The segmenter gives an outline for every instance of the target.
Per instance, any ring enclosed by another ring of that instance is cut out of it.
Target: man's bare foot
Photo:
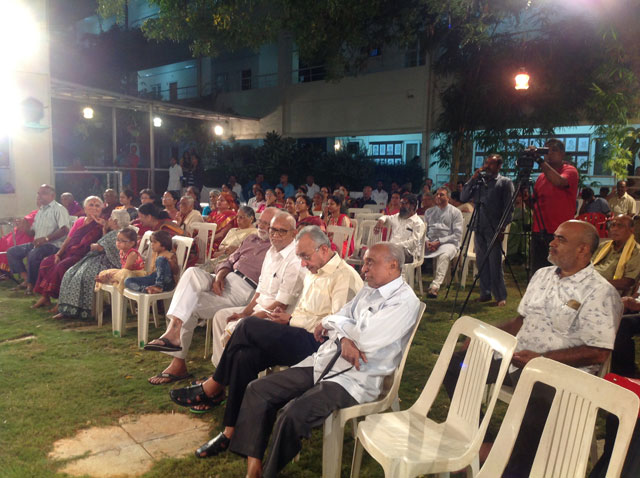
[[[41,296],[36,303],[31,306],[31,308],[35,309],[40,308],[44,306],[50,305],[51,303],[48,297],[44,296]]]
[[[186,363],[182,360],[182,364],[176,363],[172,362],[163,372],[148,379],[148,382],[153,385],[158,385],[170,383],[187,378],[190,376],[186,367]]]

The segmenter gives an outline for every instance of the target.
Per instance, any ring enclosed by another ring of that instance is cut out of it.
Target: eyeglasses
[[[283,236],[290,232],[292,230],[286,229],[279,229],[277,228],[269,227],[269,234],[274,235]]]
[[[297,254],[298,258],[302,261],[308,262],[310,261],[312,256],[318,251],[320,247],[316,247],[310,254]]]

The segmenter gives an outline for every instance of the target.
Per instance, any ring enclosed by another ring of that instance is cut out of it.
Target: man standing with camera
[[[538,178],[534,187],[531,250],[531,272],[533,273],[539,269],[551,265],[547,259],[549,251],[549,244],[553,238],[553,234],[561,223],[574,218],[578,187],[578,170],[573,166],[564,162],[565,152],[565,147],[563,142],[557,139],[549,139],[544,146],[550,150],[544,157],[537,160],[542,173]]]
[[[498,307],[506,305],[507,292],[502,267],[502,257],[503,253],[501,245],[505,226],[511,222],[512,211],[510,205],[514,190],[514,186],[510,179],[499,174],[503,161],[502,157],[497,154],[492,154],[486,158],[483,166],[477,170],[468,182],[464,185],[461,195],[461,202],[468,202],[472,197],[478,214],[472,226],[475,233],[475,239],[474,243],[478,266],[482,268],[479,272],[480,293],[479,302],[489,302],[493,296]],[[500,225],[500,231],[497,239],[492,249],[488,250],[490,243]],[[499,224],[506,207],[510,208],[504,223]]]

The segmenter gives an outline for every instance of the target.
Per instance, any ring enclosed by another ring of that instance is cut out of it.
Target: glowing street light
[[[335,141],[334,145],[334,149],[335,151],[339,151],[341,149],[341,145],[340,141]]]
[[[94,117],[94,110],[90,107],[85,107],[83,110],[83,117],[86,119],[93,119]]]
[[[223,127],[219,125],[215,125],[214,128],[214,134],[217,136],[222,136],[224,132],[224,131]]]
[[[4,66],[11,70],[24,61],[29,59],[35,54],[39,47],[41,42],[41,33],[38,25],[28,10],[20,2],[3,0],[0,4],[0,60]]]
[[[524,68],[521,68],[519,73],[515,76],[515,89],[518,90],[527,90],[529,87],[529,81],[530,77]]]
[[[153,123],[154,127],[161,127],[162,125],[162,118],[156,116],[156,117],[153,118]]]

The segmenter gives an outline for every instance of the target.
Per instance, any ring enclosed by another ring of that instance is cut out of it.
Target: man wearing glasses
[[[188,268],[182,276],[175,290],[167,315],[170,319],[166,332],[159,338],[151,341],[145,346],[145,350],[160,351],[170,355],[174,358],[164,371],[148,379],[150,384],[157,385],[174,382],[190,377],[186,364],[186,359],[198,319],[210,319],[218,310],[235,306],[243,306],[250,302],[257,288],[261,269],[267,251],[271,246],[268,233],[271,220],[278,211],[276,208],[266,208],[258,222],[258,234],[249,235],[235,252],[229,256],[227,260],[218,265],[213,275],[197,267]]]
[[[314,337],[314,330],[324,317],[338,312],[364,286],[359,274],[331,249],[331,242],[318,226],[306,226],[297,236],[296,253],[302,264],[310,273],[306,275],[301,296],[292,314],[279,310],[270,313],[267,320],[251,317],[242,320],[236,328],[225,349],[214,375],[203,384],[171,392],[172,397],[179,405],[192,406],[220,399],[228,386],[228,395],[223,421],[224,431],[198,449],[195,455],[201,458],[213,456],[226,451],[233,433],[245,390],[249,383],[257,377],[259,372],[274,365],[294,365],[317,351],[322,343]]]

